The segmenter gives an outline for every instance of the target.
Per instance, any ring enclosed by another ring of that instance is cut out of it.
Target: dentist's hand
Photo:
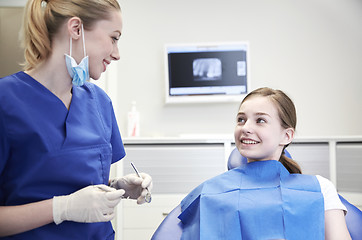
[[[125,191],[124,197],[128,197],[132,199],[137,199],[137,204],[141,204],[145,203],[145,197],[148,192],[151,192],[153,185],[151,176],[145,173],[140,173],[141,177],[141,178],[136,175],[138,174],[130,174],[120,178],[112,179],[110,182],[110,186],[116,189],[124,189]]]
[[[117,190],[105,185],[92,185],[65,196],[55,196],[53,199],[53,219],[56,224],[59,224],[64,221],[87,222],[104,222],[112,220],[115,214],[114,209],[121,199],[125,192],[123,189]]]

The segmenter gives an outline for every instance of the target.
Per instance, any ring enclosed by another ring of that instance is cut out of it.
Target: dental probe
[[[148,191],[145,197],[145,201],[148,203],[150,203],[152,199],[151,194],[147,186],[146,190]],[[136,173],[138,177],[142,178],[140,174],[135,165],[131,162],[132,163],[130,163]]]

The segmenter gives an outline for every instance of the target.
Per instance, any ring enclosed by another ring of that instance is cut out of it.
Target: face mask
[[[82,39],[83,43],[84,57],[78,65],[75,60],[71,55],[72,55],[72,39],[70,36],[70,55],[65,54],[65,59],[67,70],[72,79],[72,81],[73,85],[80,86],[84,85],[85,81],[89,80],[89,67],[88,56],[86,56],[85,46],[84,33],[83,24],[82,27]]]

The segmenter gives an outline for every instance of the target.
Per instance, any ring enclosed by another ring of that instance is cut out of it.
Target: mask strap
[[[81,25],[82,31],[82,39],[83,45],[84,57],[86,57],[85,41],[84,35],[84,31],[83,24]],[[70,51],[70,56],[72,56],[72,39],[70,36],[70,49],[69,53]]]
[[[72,37],[70,37],[70,50],[69,53],[70,51],[70,56],[72,56]]]
[[[82,39],[83,43],[84,57],[86,57],[85,41],[84,32],[83,23],[81,26],[82,28]]]

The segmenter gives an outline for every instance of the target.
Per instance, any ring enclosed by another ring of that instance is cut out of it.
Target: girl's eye
[[[266,123],[266,121],[264,119],[260,118],[258,118],[257,121],[257,123]]]
[[[245,119],[240,117],[237,118],[237,123],[245,123]]]

